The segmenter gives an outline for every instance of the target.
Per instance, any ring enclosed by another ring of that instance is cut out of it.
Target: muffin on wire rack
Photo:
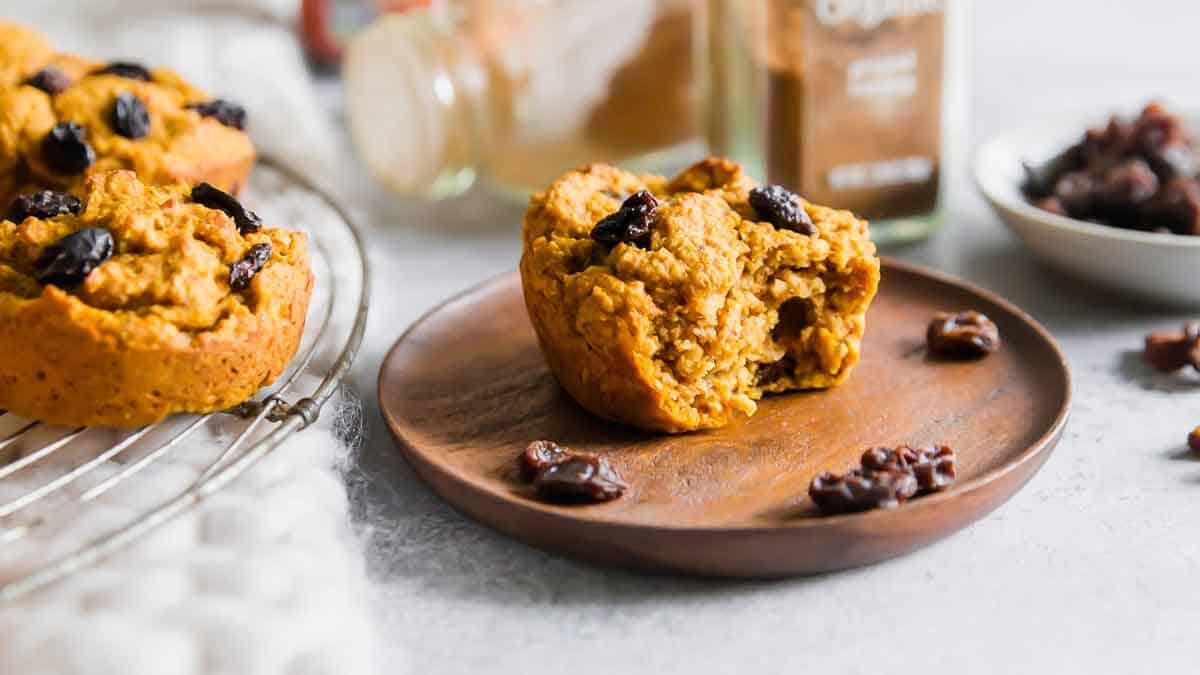
[[[268,226],[230,194],[210,185],[149,186],[128,170],[91,175],[83,199],[64,192],[39,191],[19,196],[0,225],[0,408],[56,425],[134,427],[155,422],[174,412],[215,412],[244,401],[281,374],[299,345],[313,282],[306,237],[302,232]]]

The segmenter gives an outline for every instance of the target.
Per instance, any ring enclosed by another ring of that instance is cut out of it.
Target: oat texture
[[[756,185],[736,163],[707,158],[671,180],[656,176],[636,175],[607,165],[592,165],[566,174],[532,199],[524,221],[521,273],[527,308],[549,366],[567,392],[594,414],[650,430],[677,432],[724,426],[738,414],[753,415],[757,400],[767,393],[832,387],[846,378],[859,358],[866,311],[878,287],[880,267],[866,222],[847,212],[806,203],[804,207],[820,232],[813,237],[781,229],[759,219],[748,203],[748,192]],[[590,238],[594,223],[618,209],[624,196],[645,188],[659,199],[648,248],[620,242],[611,248]]]

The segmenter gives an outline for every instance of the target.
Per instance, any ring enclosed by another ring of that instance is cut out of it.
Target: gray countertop
[[[1043,322],[1064,345],[1077,388],[1073,413],[1062,442],[1040,473],[1014,498],[988,517],[940,543],[893,561],[838,574],[772,583],[718,582],[643,576],[580,564],[526,547],[461,517],[424,488],[394,450],[373,403],[376,373],[385,350],[414,319],[445,297],[516,265],[521,207],[478,192],[434,205],[377,198],[370,214],[375,287],[368,339],[353,380],[368,401],[372,435],[352,476],[355,511],[369,534],[371,576],[385,654],[421,673],[566,672],[574,673],[763,672],[794,666],[825,673],[928,672],[1009,673],[1056,672],[1194,672],[1193,637],[1200,618],[1200,463],[1184,450],[1184,435],[1200,421],[1200,378],[1155,376],[1141,364],[1137,352],[1144,332],[1178,323],[1186,313],[1139,306],[1056,275],[1034,263],[977,196],[964,166],[954,172],[946,226],[936,238],[892,253],[960,276],[1007,297]],[[970,139],[973,143],[1023,120],[1068,108],[1130,109],[1152,96],[1197,108],[1192,48],[1198,10],[1193,3],[1147,0],[1137,3],[994,1],[977,3],[974,19]],[[389,660],[385,673],[402,670]]]

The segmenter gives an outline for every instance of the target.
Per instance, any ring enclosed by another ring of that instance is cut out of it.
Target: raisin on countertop
[[[649,192],[643,189],[625,199],[618,210],[597,222],[591,233],[591,239],[611,246],[626,242],[646,249],[649,245],[653,216],[659,201]]]
[[[48,94],[53,95],[60,93],[70,86],[71,82],[70,78],[65,72],[58,68],[53,66],[47,66],[28,78],[25,83],[43,91]]]
[[[252,279],[268,262],[272,254],[272,246],[268,243],[260,243],[252,246],[246,255],[241,259],[235,262],[230,266],[229,285],[233,290],[240,291],[249,288]]]
[[[755,188],[749,191],[749,203],[759,217],[769,222],[777,228],[796,232],[810,236],[818,234],[818,230],[804,208],[802,197],[779,185],[770,185],[765,187]]]
[[[610,501],[621,496],[628,487],[604,458],[592,455],[574,455],[539,472],[532,482],[539,497],[548,501],[559,502],[599,502]]]
[[[985,314],[972,310],[952,314],[948,313],[938,313],[929,323],[926,334],[927,349],[930,354],[938,357],[964,359],[978,358],[996,351],[1000,345],[1000,337],[998,327]]]
[[[39,282],[65,288],[74,287],[84,280],[93,270],[108,259],[113,254],[114,244],[110,231],[102,228],[85,228],[68,235],[46,249],[36,262],[37,278]]]
[[[232,218],[242,234],[257,232],[262,226],[261,218],[255,213],[246,208],[234,197],[228,193],[206,182],[202,182],[193,188],[191,194],[193,201],[208,207],[223,211]]]
[[[1145,337],[1143,357],[1150,366],[1162,372],[1173,372],[1190,365],[1200,371],[1200,322],[1186,322],[1180,331],[1163,331],[1151,333]]]
[[[222,99],[215,99],[205,102],[189,104],[186,107],[195,111],[203,117],[212,117],[225,126],[241,130],[245,128],[247,114],[245,108],[234,102]]]
[[[1187,439],[1187,444],[1193,453],[1200,454],[1200,426],[1198,426],[1189,433]]]
[[[16,198],[10,207],[7,218],[13,222],[20,223],[29,217],[44,219],[67,214],[77,215],[82,211],[83,205],[80,199],[68,193],[49,190],[40,191],[21,195]]]
[[[151,120],[149,113],[143,102],[130,92],[122,92],[116,96],[110,113],[110,123],[114,131],[123,137],[136,140],[144,137],[149,134]]]
[[[41,145],[41,153],[44,160],[52,170],[65,174],[81,174],[97,160],[94,150],[86,141],[86,130],[77,123],[68,121],[56,124],[46,136]]]

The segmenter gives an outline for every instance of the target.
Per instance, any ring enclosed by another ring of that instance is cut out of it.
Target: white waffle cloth
[[[348,449],[330,431],[336,412],[327,410],[318,424],[296,436],[225,491],[118,556],[12,606],[0,607],[0,675],[363,675],[374,672],[362,548],[350,528],[346,492],[337,468]],[[317,102],[288,21],[296,3],[285,0],[88,0],[43,2],[0,0],[0,15],[41,27],[60,47],[98,58],[122,58],[172,66],[209,92],[243,102],[250,111],[251,131],[261,149],[314,175],[333,151],[328,125]],[[168,498],[198,473],[185,446],[134,491],[115,490],[96,501],[87,518],[119,522],[132,514],[132,498]],[[0,560],[0,577],[9,576],[34,559],[79,543],[83,524],[69,523],[62,527],[41,529]],[[0,482],[0,501],[39,479],[37,470]],[[403,671],[392,660],[388,673]]]

